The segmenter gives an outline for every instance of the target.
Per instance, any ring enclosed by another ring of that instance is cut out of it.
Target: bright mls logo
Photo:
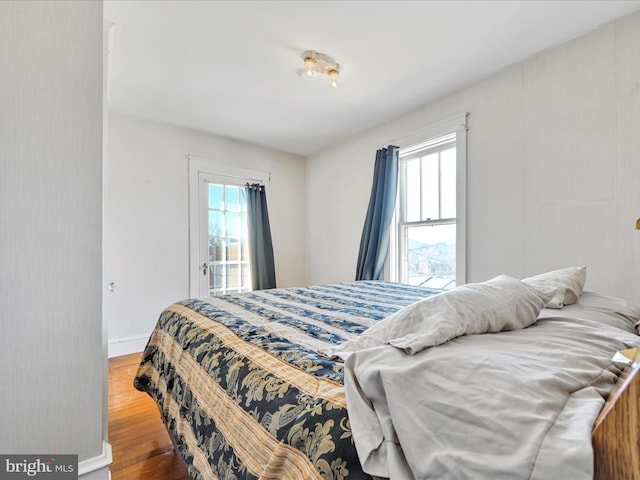
[[[78,455],[0,455],[0,480],[9,480],[36,479],[45,478],[49,480],[69,480],[78,478]]]

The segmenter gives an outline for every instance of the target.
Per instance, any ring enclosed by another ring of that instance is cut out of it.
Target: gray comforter
[[[345,366],[345,387],[352,432],[360,460],[367,473],[393,479],[505,479],[576,480],[593,478],[591,429],[605,398],[614,388],[620,370],[611,360],[616,351],[640,345],[640,337],[634,334],[633,325],[640,315],[637,309],[619,300],[585,292],[578,303],[559,310],[542,310],[538,322],[527,328],[497,333],[465,335],[409,356],[404,350],[388,345],[382,345],[355,352],[348,357]]]

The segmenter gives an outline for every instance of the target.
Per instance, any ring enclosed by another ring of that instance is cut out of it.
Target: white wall
[[[107,165],[108,195],[106,213],[106,278],[116,283],[116,291],[106,296],[109,321],[110,356],[139,350],[148,337],[162,309],[171,303],[189,297],[189,245],[188,168],[187,154],[250,169],[271,172],[271,182],[267,198],[273,239],[277,284],[281,287],[305,284],[306,278],[306,225],[305,158],[258,147],[212,135],[111,112],[109,116],[109,156]]]
[[[106,427],[106,340],[103,335],[102,310],[102,111],[103,91],[102,68],[102,2],[4,1],[0,5],[0,232],[0,309],[2,313],[0,343],[0,452],[7,454],[79,454],[81,473],[92,471],[91,478],[107,478],[109,457]]]
[[[515,65],[389,123],[307,158],[308,242],[308,283],[353,280],[362,226],[370,192],[375,150],[420,129],[461,112],[468,111],[468,202],[467,277],[469,282],[485,280],[501,272],[520,277],[555,268],[584,264],[588,267],[587,288],[640,302],[640,233],[632,229],[640,212],[640,14],[636,13]]]

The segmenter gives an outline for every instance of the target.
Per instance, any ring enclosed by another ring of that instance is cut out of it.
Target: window
[[[245,187],[214,182],[208,182],[208,197],[207,208],[208,228],[207,235],[208,239],[209,295],[217,295],[229,293],[246,292],[251,290],[251,280],[249,259],[246,192]]]
[[[459,117],[453,128],[447,128],[448,132],[400,149],[399,156],[399,172],[398,199],[396,209],[396,234],[391,243],[393,260],[391,279],[399,282],[436,288],[450,289],[465,281],[465,244],[464,239],[466,156],[466,115],[462,126]]]

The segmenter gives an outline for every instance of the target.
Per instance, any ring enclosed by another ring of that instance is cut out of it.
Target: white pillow
[[[546,294],[514,278],[502,275],[486,282],[463,285],[451,290],[416,302],[385,318],[355,338],[326,351],[330,355],[345,359],[354,352],[368,348],[388,344],[403,349],[409,354],[414,354],[425,348],[441,344],[462,335],[495,332],[524,328],[536,322],[538,315],[550,297]]]
[[[552,293],[552,297],[546,307],[559,309],[577,302],[583,291],[586,280],[586,266],[579,267],[571,267],[548,272],[521,280],[540,291],[546,293]]]

